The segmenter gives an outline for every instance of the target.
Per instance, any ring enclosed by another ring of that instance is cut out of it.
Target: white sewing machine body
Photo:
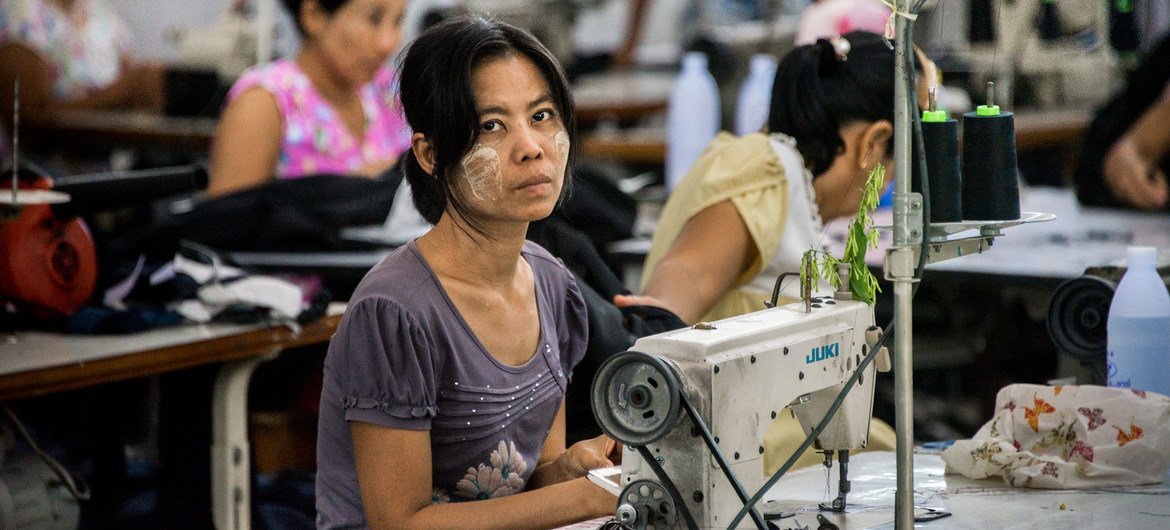
[[[790,405],[807,434],[817,425],[868,350],[866,331],[874,326],[873,308],[861,302],[821,298],[806,314],[804,302],[796,303],[639,339],[630,350],[663,359],[677,374],[682,391],[709,428],[714,440],[749,496],[763,485],[764,435],[772,421]],[[673,481],[699,528],[726,528],[743,505],[687,414],[680,414],[676,423],[659,439],[645,445]],[[866,447],[874,393],[875,363],[868,365],[841,407],[813,446],[819,450],[841,450]],[[660,481],[636,450],[626,446],[623,456],[622,487],[641,480]],[[634,391],[622,385],[611,389],[611,397],[619,408],[627,403],[619,393]],[[674,518],[674,527],[685,527],[681,514]],[[750,519],[745,518],[739,527],[755,527]],[[620,371],[612,380],[630,379]],[[628,501],[619,497],[619,505]]]

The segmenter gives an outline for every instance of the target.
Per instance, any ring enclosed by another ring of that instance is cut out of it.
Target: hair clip
[[[851,49],[851,45],[849,41],[843,37],[837,36],[828,38],[836,56],[837,60],[843,62],[847,60],[847,57]]]

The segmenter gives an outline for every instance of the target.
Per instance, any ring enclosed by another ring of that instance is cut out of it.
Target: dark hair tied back
[[[858,122],[893,121],[894,93],[894,54],[881,35],[855,30],[836,39],[820,39],[816,43],[795,48],[781,61],[776,73],[768,122],[770,131],[786,134],[793,137],[806,164],[814,176],[824,173],[844,147],[840,127]]]
[[[832,75],[839,66],[839,64],[846,61],[848,57],[839,53],[833,41],[825,38],[822,38],[817,40],[814,46],[817,59],[818,72],[823,75]]]

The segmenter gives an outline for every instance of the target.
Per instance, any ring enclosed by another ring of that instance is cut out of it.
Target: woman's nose
[[[530,126],[522,126],[518,132],[516,149],[521,161],[540,159],[543,155],[543,149],[541,141],[544,136],[541,132]]]

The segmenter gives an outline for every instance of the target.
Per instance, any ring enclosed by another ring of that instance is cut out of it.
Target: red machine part
[[[47,204],[24,206],[15,218],[0,220],[0,298],[28,308],[42,316],[68,316],[84,305],[94,291],[97,275],[96,251],[90,232],[80,218],[58,219]],[[21,189],[51,189],[52,183],[46,177],[32,182],[21,181]]]

